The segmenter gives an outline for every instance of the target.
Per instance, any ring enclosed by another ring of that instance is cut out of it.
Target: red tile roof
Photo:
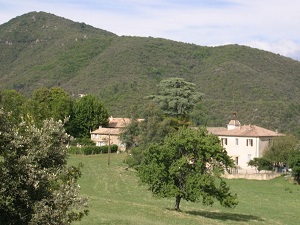
[[[110,117],[109,119],[109,123],[108,127],[113,128],[118,128],[125,127],[129,124],[131,120],[128,118],[116,118]]]
[[[121,132],[122,131],[118,128],[103,128],[101,127],[91,132],[91,134],[95,134],[110,135],[108,134],[115,135],[119,135]]]
[[[97,129],[91,132],[91,134],[107,134],[118,135],[122,132],[122,128],[126,127],[131,121],[131,119],[129,118],[116,118],[110,117],[109,119],[109,123],[107,128],[100,127]],[[139,122],[144,120],[142,119],[138,119]]]
[[[273,131],[254,125],[244,125],[242,126],[236,126],[236,128],[234,129],[229,130],[223,127],[208,127],[207,130],[211,133],[220,136],[234,136],[253,137],[267,137],[282,136],[283,134]]]

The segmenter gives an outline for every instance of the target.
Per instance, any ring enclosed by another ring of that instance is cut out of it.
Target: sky
[[[158,37],[186,43],[191,43],[203,46],[217,46],[229,44],[235,44],[244,45],[268,51],[295,59],[300,61],[300,0],[0,0],[0,24],[7,22],[11,19],[26,13],[34,11],[42,11],[50,13],[78,22],[83,22],[92,26],[112,32],[118,35],[149,37]]]

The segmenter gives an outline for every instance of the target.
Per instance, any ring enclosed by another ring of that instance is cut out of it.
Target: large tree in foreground
[[[198,201],[202,199],[202,203],[206,205],[212,205],[216,199],[222,206],[229,207],[234,207],[237,203],[236,195],[232,194],[229,188],[221,176],[224,172],[226,168],[232,167],[233,163],[225,150],[220,144],[218,137],[210,134],[204,129],[193,130],[189,128],[182,127],[176,132],[167,137],[162,145],[151,145],[144,153],[144,158],[142,163],[138,168],[138,175],[143,183],[148,184],[150,189],[154,195],[161,197],[176,197],[175,209],[179,210],[180,203],[181,199],[194,202]]]
[[[53,120],[45,121],[40,129],[25,122],[17,127],[11,127],[5,113],[0,112],[0,153],[2,158],[0,162],[0,224],[68,224],[73,221],[80,220],[87,212],[87,208],[86,199],[79,197],[77,179],[81,176],[79,167],[71,166],[67,167],[67,150],[65,145],[68,140],[68,136],[64,131],[62,123]]]

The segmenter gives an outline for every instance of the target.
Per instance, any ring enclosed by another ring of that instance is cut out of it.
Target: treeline
[[[21,93],[14,90],[4,90],[0,92],[0,106],[5,112],[9,113],[10,119],[15,125],[25,121],[38,127],[42,126],[44,120],[52,118],[56,121],[63,121],[65,130],[68,134],[76,138],[89,138],[90,132],[100,126],[106,126],[108,122],[109,113],[100,99],[92,95],[88,95],[78,98],[74,98],[61,88],[55,87],[49,89],[44,87],[35,90],[30,97],[26,97]]]

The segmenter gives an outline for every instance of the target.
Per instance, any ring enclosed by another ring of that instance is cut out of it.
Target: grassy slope
[[[133,106],[137,105],[139,110],[144,102],[143,97],[155,93],[157,83],[162,79],[169,77],[181,77],[196,84],[197,90],[205,94],[201,109],[205,109],[208,126],[225,126],[234,111],[238,112],[238,116],[242,123],[249,124],[256,124],[271,129],[278,129],[285,132],[300,132],[300,62],[268,52],[243,46],[233,45],[217,47],[206,47],[183,43],[157,38],[149,38],[118,36],[109,32],[91,27],[83,23],[77,23],[51,14],[40,12],[32,12],[13,19],[7,23],[0,25],[0,90],[13,88],[27,94],[39,87],[61,86],[70,93],[76,95],[80,93],[91,93],[100,97],[114,117],[129,116]],[[194,122],[204,124],[200,117]],[[200,110],[193,113],[199,117]]]
[[[182,224],[190,225],[203,224],[211,224],[213,225],[222,224],[295,224],[299,221],[297,214],[299,209],[300,201],[299,197],[300,191],[300,187],[287,182],[283,177],[269,181],[233,180],[228,180],[233,192],[238,193],[239,205],[234,209],[226,209],[216,204],[212,207],[206,207],[201,205],[201,203],[193,203],[182,201],[181,206],[182,212],[177,212],[172,210],[174,199],[159,199],[152,197],[151,193],[143,186],[139,185],[134,171],[130,170],[125,170],[126,166],[121,162],[126,154],[112,154],[110,166],[107,166],[107,155],[98,155],[90,156],[72,155],[69,160],[70,164],[77,164],[82,161],[84,165],[82,171],[83,175],[79,182],[81,186],[81,195],[89,197],[90,215],[86,217],[80,222],[73,224],[87,224],[136,225],[143,224],[147,225]]]

